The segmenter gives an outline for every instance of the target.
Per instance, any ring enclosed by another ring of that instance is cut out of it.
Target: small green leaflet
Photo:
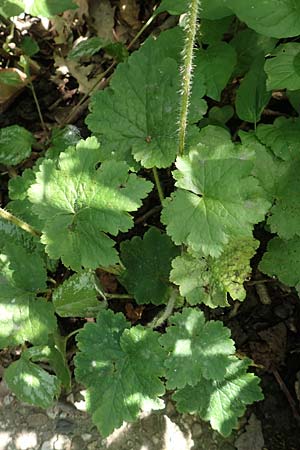
[[[224,0],[201,0],[201,7],[199,15],[202,18],[213,20],[222,18],[233,14],[230,9],[224,4]],[[189,8],[189,0],[176,0],[178,1],[170,0],[163,0],[159,6],[156,10],[156,14],[166,11],[173,15],[179,15],[188,12]]]
[[[267,92],[266,87],[266,75],[263,69],[265,60],[263,54],[262,54],[255,58],[248,72],[242,81],[237,91],[235,106],[236,104],[236,111],[240,119],[256,124],[260,119],[262,113],[271,98],[271,92]]]
[[[65,355],[63,354],[65,351],[65,338],[62,337],[57,333],[49,336],[49,345],[37,346],[30,347],[22,351],[22,358],[30,359],[33,362],[47,362],[55,372],[57,377],[65,388],[70,391],[71,387],[71,376],[67,361]],[[64,350],[62,351],[60,350],[60,346],[57,344],[60,340],[63,344]]]
[[[257,32],[264,35],[278,38],[291,37],[296,36],[300,34],[300,3],[296,0],[229,0],[225,0],[226,5],[237,15],[239,19]]]
[[[27,198],[27,189],[34,183],[35,179],[35,175],[32,169],[25,169],[22,174],[21,176],[17,176],[12,178],[10,178],[8,186],[9,188],[9,196],[11,200],[23,200]]]
[[[168,353],[165,363],[168,389],[182,388],[187,385],[194,386],[203,378],[216,380],[222,380],[226,372],[229,356],[235,352],[234,344],[230,337],[230,330],[224,327],[221,321],[209,321],[205,322],[204,312],[189,308],[184,308],[182,312],[174,314],[169,320],[170,325],[165,334],[161,336],[160,343]]]
[[[194,387],[188,386],[176,392],[173,397],[177,404],[177,408],[179,412],[192,414],[197,413],[203,420],[210,421],[212,428],[218,431],[224,436],[229,436],[234,428],[238,426],[238,418],[242,416],[245,412],[247,405],[259,400],[264,399],[259,384],[259,378],[253,374],[247,372],[250,361],[246,359],[240,360],[234,357],[228,358],[229,364],[226,368],[226,372],[225,377],[221,380],[207,380],[203,378]]]
[[[253,30],[249,29],[245,29],[237,33],[229,43],[235,48],[237,55],[237,64],[235,68],[235,74],[239,76],[244,75],[250,68],[253,63],[253,60],[261,54],[265,55],[271,52],[274,48],[277,42],[277,39],[271,38],[257,33]]]
[[[244,281],[248,278],[251,273],[250,260],[253,257],[258,246],[258,241],[252,238],[244,238],[235,240],[226,245],[223,252],[220,257],[216,259],[195,254],[194,255],[186,253],[174,259],[172,263],[173,268],[171,272],[170,279],[175,284],[179,285],[180,294],[192,305],[203,303],[212,308],[220,306],[229,306],[227,299],[227,292],[235,300],[244,300],[246,296],[246,292],[243,286]]]
[[[291,118],[279,117],[274,121],[273,125],[260,124],[257,128],[256,134],[260,142],[270,148],[277,157],[285,161],[291,161],[299,158],[300,123],[300,118]]]
[[[230,137],[227,133],[228,154],[221,150],[227,144],[223,142],[219,148],[212,143],[217,141],[216,134],[220,133],[224,137],[225,129],[216,127],[205,127],[211,129],[212,141],[205,144],[201,143],[201,131],[199,137],[199,145],[190,151],[189,155],[177,158],[176,165],[178,170],[173,172],[178,189],[170,198],[165,200],[161,218],[162,222],[166,225],[167,232],[176,244],[185,244],[195,251],[201,251],[205,256],[209,255],[216,257],[220,255],[226,243],[231,239],[251,237],[253,225],[264,219],[265,214],[270,205],[264,198],[264,193],[251,173],[253,166],[252,161],[246,159],[247,155],[242,156],[241,149],[237,145],[235,158],[231,145]],[[177,217],[181,217],[182,221],[178,221]]]
[[[267,251],[264,255],[259,265],[259,269],[270,276],[275,276],[283,283],[289,286],[297,286],[300,281],[300,237],[297,236],[292,239],[288,240],[281,239],[277,237],[273,238],[268,244]]]
[[[35,298],[34,294],[10,285],[2,278],[0,278],[0,348],[22,344],[26,341],[39,345],[47,343],[49,334],[53,333],[56,329],[56,320],[52,304],[40,298]]]
[[[271,59],[267,59],[265,63],[265,71],[267,75],[267,89],[272,90],[283,89],[296,90],[300,89],[300,43],[286,43],[278,46],[271,54]],[[299,19],[300,17],[300,8],[299,10]]]
[[[33,210],[45,223],[41,240],[46,246],[46,250],[50,257],[54,259],[61,258],[65,266],[70,267],[74,270],[80,271],[82,267],[94,269],[100,266],[109,266],[118,262],[118,252],[113,248],[114,242],[106,233],[116,236],[119,231],[127,231],[133,224],[133,218],[127,213],[137,210],[141,204],[141,199],[145,197],[152,187],[152,183],[128,172],[128,167],[124,162],[108,161],[104,163],[97,169],[95,168],[100,159],[99,145],[94,137],[78,143],[76,147],[70,147],[59,156],[58,168],[52,160],[45,160],[41,165],[39,171],[36,175],[36,183],[32,185],[28,192],[30,201],[34,204]]]
[[[0,253],[3,260],[4,255],[11,272],[10,276],[10,280],[14,286],[24,290],[34,292],[37,290],[45,290],[47,277],[45,261],[39,252],[30,252],[23,246],[17,243],[8,241],[4,245],[2,249],[0,244]]]
[[[91,271],[84,271],[73,275],[57,288],[53,291],[53,302],[56,313],[62,317],[96,317],[100,309],[103,308],[103,304],[97,298],[97,292],[95,288],[95,274]]]
[[[62,128],[52,128],[51,137],[51,145],[48,149],[46,153],[46,157],[55,161],[57,161],[60,153],[70,146],[76,146],[80,139],[81,138],[79,129],[73,125],[67,125]]]
[[[15,395],[22,401],[38,407],[47,408],[52,406],[54,399],[59,396],[60,388],[60,383],[56,376],[50,374],[37,365],[29,361],[23,356],[17,361],[12,363],[4,372],[4,378],[8,386]]]
[[[34,16],[51,17],[62,13],[67,10],[79,8],[73,0],[34,0],[30,2],[28,7],[26,3],[26,7],[24,9],[26,12]]]
[[[201,49],[195,52],[195,69],[194,78],[201,77],[206,88],[206,95],[211,98],[218,101],[220,100],[222,91],[228,82],[236,63],[236,53],[232,46],[224,42],[221,42],[211,45],[205,50]]]
[[[273,202],[276,189],[276,185],[280,177],[286,170],[286,165],[282,161],[275,157],[271,150],[260,142],[254,132],[246,132],[240,131],[239,136],[241,140],[243,148],[248,148],[255,151],[255,156],[254,165],[252,173],[259,181],[264,190],[269,201]]]
[[[15,165],[19,163],[25,159],[30,155],[31,151],[31,146],[35,143],[35,139],[31,133],[24,128],[18,125],[14,125],[7,127],[0,129],[0,163],[6,165]]]
[[[68,59],[78,59],[82,57],[86,57],[91,56],[107,45],[109,43],[102,38],[96,36],[91,38],[84,40],[80,42],[70,51],[68,55]]]
[[[92,415],[93,421],[103,436],[107,436],[116,428],[122,425],[123,421],[132,421],[136,419],[141,409],[163,409],[163,402],[159,398],[164,392],[164,387],[159,378],[164,375],[163,365],[166,354],[158,343],[159,334],[148,328],[148,329],[138,326],[129,329],[130,325],[121,313],[115,314],[109,310],[99,313],[97,323],[85,325],[83,329],[77,336],[79,352],[75,358],[75,371],[77,380],[87,388],[87,399],[88,409]]]
[[[279,236],[285,239],[289,239],[296,235],[300,236],[300,206],[299,202],[300,190],[300,159],[292,162],[289,168],[277,181],[277,187],[275,197],[275,205],[271,208],[268,220],[272,232],[277,232]]]
[[[24,12],[24,4],[22,0],[2,0],[0,6],[0,13],[3,17],[7,18],[19,15],[20,13]]]
[[[169,276],[171,268],[171,260],[178,255],[179,251],[168,236],[160,233],[158,229],[154,228],[150,228],[145,234],[143,239],[137,236],[130,240],[121,243],[121,259],[125,267],[125,272],[119,277],[120,281],[134,297],[138,304],[143,304],[152,303],[158,305],[163,303],[168,300],[167,296],[169,291]]]

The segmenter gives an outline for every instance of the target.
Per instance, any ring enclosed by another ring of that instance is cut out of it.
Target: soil
[[[166,410],[142,417],[136,424],[126,424],[106,439],[102,439],[86,413],[75,408],[76,391],[67,398],[62,398],[57,405],[46,411],[21,403],[8,391],[3,380],[0,385],[0,450],[34,449],[39,450],[94,450],[98,449],[127,450],[300,450],[300,303],[296,292],[271,279],[261,284],[261,275],[256,271],[258,260],[253,260],[253,277],[247,284],[247,298],[243,303],[228,309],[205,310],[208,318],[222,320],[231,330],[238,352],[252,358],[255,363],[252,369],[260,377],[265,399],[248,408],[246,415],[241,419],[239,428],[230,439],[223,439],[206,424],[194,416],[179,415],[170,400],[166,399]],[[78,83],[74,76],[58,80],[51,51],[54,47],[55,32],[50,30],[41,35],[38,22],[33,22],[30,33],[36,38],[41,48],[35,60],[40,66],[40,70],[33,83],[48,130],[61,123],[84,95],[77,92]],[[31,166],[33,162],[43,151],[47,136],[42,129],[37,111],[30,90],[26,88],[8,104],[0,118],[0,127],[16,124],[23,126],[34,133],[40,143],[29,159],[13,169],[18,173]],[[118,19],[118,33],[123,32],[127,43],[135,33],[135,28],[144,21],[153,2],[144,8],[143,2],[129,2],[139,9],[129,17]],[[154,194],[140,212],[134,232],[142,234],[148,224],[158,225],[160,210]],[[145,312],[138,309],[135,304],[121,302],[113,307],[123,312],[134,322],[151,320],[157,311],[154,307],[148,306]],[[86,105],[72,122],[78,127],[83,138],[89,134],[84,122]],[[284,114],[291,114],[290,105],[284,99],[271,104],[269,108]],[[8,174],[3,167],[1,178],[1,204],[7,203],[7,190]],[[163,15],[147,32],[155,32],[169,24],[167,15]],[[116,280],[109,276],[105,283],[109,292],[121,292]],[[89,26],[89,21],[82,19],[73,31],[73,39]],[[78,323],[64,319],[60,324],[66,333],[78,327]],[[261,226],[256,231],[264,247],[270,237]],[[4,368],[12,356],[3,350],[0,355],[0,363]],[[233,136],[242,124],[237,120],[231,122]],[[110,64],[107,56],[101,55],[102,71]],[[119,1],[111,1],[111,5],[120,15]],[[1,44],[9,32],[2,27]],[[154,207],[152,216],[147,217],[147,212]],[[261,291],[261,285],[267,292],[266,298]],[[166,191],[172,190],[172,186],[166,185]],[[266,122],[270,122],[270,116],[266,115]]]

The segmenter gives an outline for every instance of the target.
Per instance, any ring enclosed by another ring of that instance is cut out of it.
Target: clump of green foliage
[[[134,421],[143,408],[163,409],[163,395],[169,389],[180,412],[196,413],[226,437],[230,434],[248,405],[262,398],[258,377],[249,371],[250,359],[238,357],[228,328],[218,321],[206,321],[201,304],[212,308],[229,306],[228,298],[242,302],[247,295],[242,283],[251,275],[250,261],[260,244],[253,237],[253,227],[263,221],[276,236],[271,240],[259,266],[261,271],[300,290],[300,193],[299,118],[278,118],[269,126],[259,122],[274,90],[285,90],[292,105],[299,111],[300,69],[300,43],[287,41],[300,34],[300,7],[290,0],[284,0],[274,9],[274,1],[198,0],[163,0],[155,13],[187,14],[185,28],[178,27],[164,32],[156,39],[149,37],[142,47],[117,66],[108,88],[93,94],[86,122],[93,136],[83,141],[73,127],[53,131],[51,148],[32,167],[9,181],[10,201],[0,215],[0,344],[2,348],[23,345],[22,356],[5,370],[5,380],[13,392],[23,401],[45,407],[51,405],[62,389],[70,389],[71,378],[66,358],[67,337],[59,335],[57,317],[95,317],[96,321],[85,325],[77,334],[76,379],[86,387],[87,408],[102,435],[106,436],[125,421]],[[151,303],[162,307],[162,314],[146,325],[133,325],[120,313],[114,314],[107,306],[107,300],[114,297],[104,291],[94,273],[97,268],[114,273],[127,292],[139,305]],[[34,139],[28,131],[15,125],[0,130],[0,164],[15,166],[29,156]],[[134,214],[154,188],[162,208],[160,229],[151,226],[142,237],[135,236],[116,247],[116,236],[134,227]],[[208,98],[217,104],[234,77],[240,78],[234,103],[207,109]],[[240,131],[233,141],[226,123],[234,116],[252,125],[252,131]],[[50,279],[59,261],[74,273],[60,285],[52,285]],[[175,184],[173,193],[165,199],[159,173],[167,168]],[[34,2],[28,13],[50,15],[70,6],[69,2],[61,2],[59,8],[47,13],[42,7],[45,2]],[[8,1],[0,9],[0,14],[7,16],[20,12],[22,1]],[[39,363],[47,362],[52,371],[46,371]]]

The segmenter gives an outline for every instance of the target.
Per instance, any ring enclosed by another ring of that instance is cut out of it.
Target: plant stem
[[[198,11],[200,7],[200,0],[190,0],[189,11],[187,14],[187,20],[185,29],[186,35],[186,39],[183,54],[182,81],[182,87],[180,111],[179,132],[179,155],[183,155],[185,146],[186,133],[189,104],[189,100],[191,92],[191,86],[193,67],[193,62],[194,46],[197,28],[197,23]]]
[[[142,34],[153,21],[154,20],[156,16],[155,11],[150,18],[148,20],[137,33],[130,43],[128,44],[127,49],[128,50],[130,49]]]
[[[0,218],[2,218],[12,223],[27,232],[36,237],[40,237],[42,233],[31,226],[25,222],[15,216],[2,208],[0,208]]]
[[[42,127],[44,131],[47,131],[47,128],[43,119],[42,113],[40,107],[37,96],[36,95],[35,89],[32,82],[30,82],[29,85],[31,89],[32,93],[36,106],[39,117],[41,124]]]
[[[169,300],[164,311],[162,315],[158,317],[155,317],[151,323],[147,326],[152,329],[153,329],[158,327],[162,325],[169,317],[172,313],[174,308],[176,297],[177,295],[175,290],[172,290]]]
[[[107,299],[133,299],[133,296],[129,294],[115,294],[107,293],[105,292],[104,294]]]
[[[154,180],[155,182],[158,193],[158,194],[161,204],[163,204],[164,199],[164,195],[163,191],[159,178],[159,177],[156,166],[155,168],[154,166],[152,170],[153,172]]]

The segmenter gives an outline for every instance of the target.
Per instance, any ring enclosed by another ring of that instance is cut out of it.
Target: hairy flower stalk
[[[198,12],[200,8],[201,0],[191,0],[188,13],[187,14],[187,19],[185,28],[186,36],[183,52],[182,81],[181,103],[179,129],[179,155],[183,155],[184,152],[188,113],[189,105],[189,100],[191,92],[192,77],[193,71],[193,59],[195,38],[197,29],[197,22]]]

